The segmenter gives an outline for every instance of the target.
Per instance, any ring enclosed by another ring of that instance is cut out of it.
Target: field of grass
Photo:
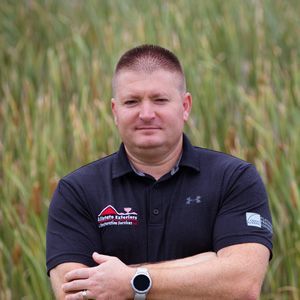
[[[188,87],[194,98],[193,114],[185,130],[195,144],[227,152],[252,162],[256,165],[267,187],[274,224],[274,255],[263,288],[262,299],[300,299],[300,50],[300,1],[294,0],[230,0],[226,1],[170,0],[106,0],[98,1],[68,0],[64,1],[54,0],[1,0],[0,5],[0,266],[0,299],[53,299],[45,269],[45,232],[48,208],[52,193],[60,177],[83,164],[117,150],[120,141],[110,113],[111,77],[116,60],[126,49],[144,43],[156,43],[171,49],[179,56],[186,72]]]

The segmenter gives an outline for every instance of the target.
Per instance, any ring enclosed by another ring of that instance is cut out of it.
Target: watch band
[[[135,293],[134,300],[145,300],[146,298],[146,294],[143,294]]]

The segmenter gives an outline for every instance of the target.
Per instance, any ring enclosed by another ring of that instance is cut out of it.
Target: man
[[[82,167],[61,180],[51,202],[47,233],[47,266],[53,288],[57,299],[182,299],[258,299],[272,248],[272,228],[266,193],[262,182],[254,167],[249,163],[222,153],[192,146],[183,132],[184,123],[188,120],[192,104],[191,94],[186,91],[184,73],[176,56],[166,49],[151,45],[144,45],[127,51],[120,59],[116,67],[113,79],[112,113],[123,143],[118,152]]]

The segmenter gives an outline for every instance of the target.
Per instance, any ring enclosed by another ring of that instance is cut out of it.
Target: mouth
[[[162,128],[155,126],[140,126],[142,127],[137,127],[136,130],[159,130]]]

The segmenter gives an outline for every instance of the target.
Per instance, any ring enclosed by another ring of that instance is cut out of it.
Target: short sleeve
[[[259,243],[264,245],[269,249],[272,257],[272,223],[271,216],[268,204],[268,199],[265,187],[258,173],[253,165],[245,163],[237,167],[224,182],[224,195],[219,208],[214,228],[213,237],[214,249],[216,252],[221,249],[228,246],[243,243]]]
[[[95,251],[99,251],[99,234],[97,230],[97,227],[89,210],[81,187],[76,187],[69,182],[61,179],[54,194],[49,208],[47,232],[46,237],[46,257],[47,269],[48,275],[50,270],[59,264],[66,262],[76,262],[84,264],[88,266],[94,266],[95,264],[92,258],[92,253]]]

